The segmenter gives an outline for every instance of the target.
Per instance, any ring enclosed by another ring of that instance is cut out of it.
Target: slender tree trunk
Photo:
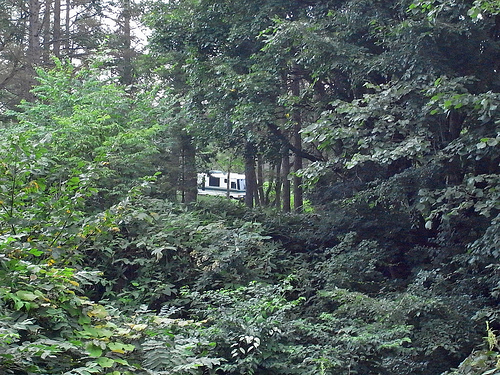
[[[229,200],[230,198],[231,180],[231,176],[232,162],[233,156],[231,153],[229,156],[229,160],[227,174],[227,181],[226,196]]]
[[[282,208],[283,189],[285,178],[283,178],[282,168],[284,165],[284,155],[288,153],[288,149],[285,144],[284,140],[280,140],[282,145],[279,154],[279,159],[275,161],[276,184],[275,187],[275,198],[273,206],[278,209]],[[279,132],[279,128],[285,129],[285,118],[281,115],[286,109],[282,107],[277,107],[275,116],[277,117],[277,132]],[[286,77],[286,73],[283,72],[281,76],[282,81],[285,88],[287,84]],[[282,138],[286,138],[284,134]]]
[[[42,58],[44,64],[48,64],[50,57],[50,47],[52,42],[51,29],[51,22],[52,0],[45,0],[44,8],[43,15],[44,13],[42,24],[43,41]]]
[[[263,162],[263,160],[262,155],[258,155],[257,158],[257,185],[258,197],[258,201],[261,206],[265,205],[264,183]]]
[[[182,203],[191,203],[196,202],[197,196],[197,185],[196,160],[196,150],[193,144],[192,137],[185,133],[181,134],[181,181]]]
[[[133,53],[131,46],[131,7],[130,0],[123,0],[123,9],[122,13],[123,21],[123,53],[122,57],[123,61],[123,69],[122,73],[121,82],[126,85],[131,85],[133,81],[132,57]]]
[[[285,148],[285,152],[283,153],[282,160],[282,167],[283,193],[283,204],[282,208],[284,212],[291,212],[291,186],[290,181],[288,177],[290,173],[291,166],[290,165],[290,161],[289,152],[288,148]]]
[[[253,169],[250,173],[251,177],[250,181],[252,185],[253,196],[254,206],[259,206],[260,204],[258,188],[257,183],[257,178],[255,164],[254,162]]]
[[[29,101],[34,100],[34,96],[31,92],[31,90],[36,83],[36,68],[41,64],[42,52],[40,41],[40,11],[41,9],[40,0],[29,0],[29,10],[28,33],[28,48],[26,54],[26,70],[27,74],[26,81],[23,82],[26,87],[24,89],[23,98]]]
[[[446,181],[448,185],[456,185],[461,183],[464,177],[464,173],[462,169],[461,156],[456,154],[453,158],[448,161]],[[449,142],[453,141],[459,137],[462,130],[464,121],[465,119],[465,115],[455,110],[451,110],[449,114],[447,119],[448,123]]]
[[[281,201],[282,183],[281,168],[282,164],[280,161],[276,166],[276,174],[275,179],[276,177],[275,194],[275,199],[274,206],[278,208],[282,207],[281,206]]]
[[[294,206],[294,210],[298,212],[302,211],[303,207],[303,195],[302,178],[297,175],[297,172],[302,169],[303,165],[302,157],[295,153],[293,167],[294,172],[293,183]],[[296,150],[302,150],[301,125],[302,120],[301,117],[300,109],[296,107],[293,109],[292,116],[293,124],[292,143]],[[295,72],[292,74],[291,85],[291,92],[294,97],[300,97],[300,77]]]
[[[275,172],[274,168],[270,168],[269,171],[268,183],[266,188],[264,191],[264,200],[263,205],[268,206],[271,204],[270,195],[272,191],[275,191],[275,187],[276,179]]]
[[[55,56],[59,58],[61,55],[61,0],[54,0],[54,4],[53,33],[53,52]]]
[[[40,64],[41,60],[42,52],[40,44],[40,12],[41,8],[39,0],[29,0],[29,36],[27,58],[28,56],[28,62],[31,68],[33,69]]]
[[[231,174],[230,169],[228,169],[227,174],[226,192],[226,198],[230,199],[231,197],[230,191],[231,189],[231,182],[230,177],[231,179]]]
[[[256,196],[257,192],[256,186],[255,161],[255,157],[256,151],[255,146],[251,141],[246,141],[244,157],[245,161],[245,171],[246,189],[245,202],[246,206],[250,208],[254,207],[254,203]]]
[[[71,47],[70,32],[71,34],[70,26],[70,22],[71,0],[66,0],[65,19],[65,41],[64,45],[65,55],[67,56],[71,56],[70,51]]]
[[[303,165],[301,156],[295,155],[294,158],[293,168],[295,173],[293,177],[293,185],[294,207],[295,212],[301,212],[303,208],[303,195],[302,178],[296,174],[296,173],[302,169]],[[300,133],[296,135],[300,138]]]

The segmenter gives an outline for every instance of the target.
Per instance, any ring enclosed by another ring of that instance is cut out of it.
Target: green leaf
[[[113,352],[120,353],[130,352],[134,350],[135,348],[135,346],[131,344],[126,344],[118,342],[112,342],[108,344],[108,348]]]
[[[109,368],[113,366],[115,362],[113,359],[105,357],[101,357],[96,360],[96,361],[101,367],[105,368]]]
[[[103,319],[107,317],[108,315],[108,313],[104,307],[105,306],[100,305],[96,305],[93,309],[86,313],[90,317],[97,317],[95,318]]]
[[[32,249],[28,252],[31,254],[35,256],[36,257],[38,257],[42,255],[43,253],[44,252],[36,249]]]
[[[71,178],[67,181],[67,184],[70,186],[78,185],[80,182],[80,178],[76,176],[75,176]]]
[[[91,343],[91,344],[88,345],[86,349],[88,353],[91,357],[96,357],[94,358],[101,357],[102,353],[103,352],[101,348]]]
[[[479,8],[475,7],[469,9],[468,14],[471,18],[476,19],[478,18],[480,13],[481,13]]]
[[[39,296],[31,292],[27,291],[24,291],[20,290],[22,291],[17,291],[16,294],[21,300],[26,301],[33,301],[40,297]]]
[[[117,363],[121,364],[125,366],[129,366],[129,364],[127,360],[119,358],[115,358],[117,359],[114,359],[116,363]]]
[[[78,323],[82,325],[86,325],[90,323],[91,322],[91,318],[89,316],[85,315],[81,315],[78,319]]]

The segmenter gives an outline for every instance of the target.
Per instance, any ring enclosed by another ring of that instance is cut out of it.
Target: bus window
[[[209,186],[219,187],[220,185],[220,178],[211,176],[209,178]]]
[[[245,183],[245,179],[239,179],[237,180],[238,186],[238,190],[245,190],[246,186]]]

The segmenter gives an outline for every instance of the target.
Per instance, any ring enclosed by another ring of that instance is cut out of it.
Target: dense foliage
[[[485,331],[485,321],[496,323],[496,305],[488,293],[488,284],[492,295],[500,279],[472,265],[474,254],[444,257],[436,247],[407,243],[408,248],[403,255],[397,249],[399,238],[387,238],[376,232],[352,231],[349,214],[354,207],[335,217],[275,215],[273,219],[263,212],[248,211],[239,205],[221,200],[210,200],[188,210],[161,199],[149,198],[135,190],[134,194],[102,213],[79,222],[77,250],[68,239],[55,249],[43,248],[42,238],[32,239],[20,234],[3,235],[2,255],[2,369],[4,373],[77,374],[106,373],[182,374],[220,371],[238,374],[394,373],[403,374],[441,373],[465,358],[475,345],[480,345]],[[364,201],[356,209],[371,210]],[[485,295],[477,295],[477,287],[484,288]],[[368,214],[361,222],[370,225]],[[400,223],[400,235],[407,223]],[[35,230],[24,223],[20,228]]]
[[[0,373],[15,375],[317,374],[482,375],[499,373],[500,225],[500,110],[500,11],[498,1],[405,1],[326,0],[320,1],[245,1],[185,0],[149,3],[144,21],[151,27],[150,58],[134,61],[124,57],[119,69],[106,53],[73,64],[54,55],[45,69],[32,65],[34,86],[14,112],[12,95],[0,104]],[[196,173],[217,164],[229,169],[244,168],[249,184],[247,204],[215,197],[196,197]],[[130,23],[130,2],[123,1],[122,28]],[[0,64],[14,46],[0,45]],[[13,1],[0,14],[18,15]],[[10,33],[16,24],[12,17],[1,29]],[[130,29],[124,31],[126,48],[130,49]]]

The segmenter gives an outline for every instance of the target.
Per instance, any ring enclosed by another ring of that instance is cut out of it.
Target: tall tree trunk
[[[196,161],[196,150],[193,144],[192,137],[184,132],[180,135],[181,145],[181,183],[182,203],[192,203],[197,201],[197,184]]]
[[[302,182],[303,182],[301,177],[297,175],[297,172],[301,170],[303,166],[303,161],[301,157],[295,154],[294,159],[293,168],[294,172],[293,181],[294,209],[297,212],[301,212],[303,208],[303,189]],[[296,137],[300,138],[300,133],[296,132]],[[296,145],[297,147],[297,142]]]
[[[280,209],[281,205],[282,181],[281,171],[282,163],[280,162],[276,164],[276,170],[275,175],[276,173],[275,179],[276,177],[275,192],[275,197],[274,206]]]
[[[123,42],[122,69],[121,82],[126,85],[131,85],[133,81],[132,57],[133,53],[131,46],[131,5],[130,0],[123,0],[123,8],[122,12],[123,24],[123,36],[122,34]]]
[[[61,0],[54,0],[54,7],[53,30],[53,53],[58,59],[61,55]]]
[[[276,179],[274,166],[273,167],[269,169],[269,173],[267,186],[264,190],[264,196],[263,205],[267,207],[268,206],[270,206],[271,202],[270,195],[272,191],[276,191],[275,188]]]
[[[229,200],[230,197],[231,183],[231,172],[232,168],[233,154],[231,153],[230,152],[228,165],[227,172],[227,179],[226,196]]]
[[[231,197],[231,177],[231,170],[229,167],[227,172],[226,193],[226,198],[230,199]]]
[[[23,83],[23,91],[22,95],[23,99],[30,101],[34,101],[34,96],[30,90],[36,85],[36,68],[40,65],[42,56],[42,51],[40,43],[40,12],[41,8],[40,4],[40,0],[29,0],[28,43],[28,48],[26,52],[26,78]]]
[[[49,62],[50,56],[50,47],[52,43],[51,28],[52,0],[45,0],[45,2],[43,14],[44,14],[42,24],[43,43],[42,56],[43,63],[46,64]]]
[[[294,209],[297,213],[303,210],[303,195],[302,178],[297,175],[297,172],[303,168],[303,161],[301,156],[295,153],[293,167],[294,172],[293,183]],[[292,114],[293,125],[292,144],[297,150],[302,150],[301,125],[302,120],[300,110],[298,107],[294,107]],[[291,79],[291,92],[294,97],[298,98],[300,95],[300,78],[296,72],[293,72]]]
[[[447,170],[446,180],[447,184],[452,185],[457,185],[461,183],[463,179],[464,175],[464,171],[462,169],[461,155],[456,155],[448,161]],[[462,130],[464,121],[466,116],[462,113],[455,110],[451,110],[448,115],[447,121],[448,123],[448,132],[449,134],[448,138],[450,142],[451,142],[459,137]]]
[[[247,141],[244,154],[245,166],[246,193],[245,196],[245,205],[250,208],[254,207],[254,202],[256,197],[257,191],[256,187],[257,185],[256,181],[255,164],[255,160],[256,150],[255,146],[251,141]]]
[[[263,160],[262,155],[258,155],[257,158],[257,185],[258,197],[258,201],[261,206],[265,205],[264,183],[263,162]]]
[[[64,38],[65,42],[64,45],[65,55],[67,56],[71,56],[70,52],[71,46],[71,42],[70,37],[71,33],[70,26],[70,19],[71,13],[70,15],[71,7],[71,0],[66,0],[65,19],[65,34]]]
[[[282,208],[284,212],[291,212],[291,186],[290,181],[288,177],[290,173],[291,166],[290,165],[290,161],[289,152],[288,148],[285,148],[282,158],[282,169],[283,191],[283,203]]]
[[[40,0],[29,0],[29,35],[27,57],[29,66],[34,72],[34,68],[40,64],[41,60],[42,52],[40,42],[40,12],[41,8],[40,4]]]

